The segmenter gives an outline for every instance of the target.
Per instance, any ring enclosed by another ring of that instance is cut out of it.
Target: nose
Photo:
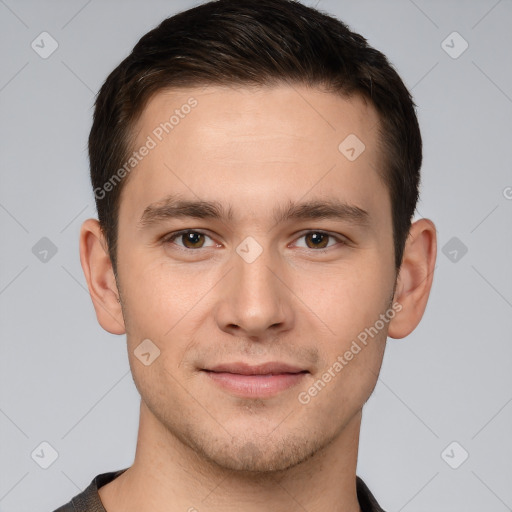
[[[293,294],[286,282],[286,266],[280,262],[277,256],[273,257],[268,249],[264,250],[254,261],[246,260],[234,250],[232,259],[233,269],[225,276],[215,312],[216,321],[220,329],[234,335],[248,338],[254,341],[264,341],[292,328],[294,321],[294,312],[292,306]]]

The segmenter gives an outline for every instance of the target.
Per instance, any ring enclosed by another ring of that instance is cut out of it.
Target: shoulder
[[[110,482],[124,472],[127,468],[121,470],[99,474],[95,477],[84,491],[74,497],[69,502],[54,510],[54,512],[106,512],[102,504],[98,493],[98,489]]]
[[[356,477],[357,495],[358,499],[362,512],[385,512],[380,506],[375,498],[363,480],[358,476]]]
[[[68,503],[60,507],[53,512],[76,512],[76,510],[72,504],[71,502]]]

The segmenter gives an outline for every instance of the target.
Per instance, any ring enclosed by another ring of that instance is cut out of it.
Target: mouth
[[[259,365],[251,365],[240,362],[239,363],[223,364],[201,370],[211,381],[225,391],[235,396],[247,398],[265,398],[274,396],[299,384],[309,372],[307,370],[287,364],[278,362],[271,362]]]

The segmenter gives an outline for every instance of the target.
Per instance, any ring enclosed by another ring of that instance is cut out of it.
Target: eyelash
[[[165,244],[173,243],[179,237],[187,234],[194,233],[201,234],[213,240],[208,234],[200,230],[189,229],[185,229],[180,231],[174,232],[167,235],[162,238],[162,242]],[[344,245],[348,245],[347,241],[338,236],[336,236],[328,232],[321,230],[309,230],[301,235],[299,239],[304,237],[311,233],[320,234],[336,240],[339,244]],[[189,251],[197,251],[203,249],[214,248],[212,247],[202,247],[195,249],[189,248],[182,246],[176,245],[180,250]],[[319,252],[325,251],[333,247],[332,245],[324,248],[314,249],[315,248],[302,247],[302,249],[309,249],[314,251]]]

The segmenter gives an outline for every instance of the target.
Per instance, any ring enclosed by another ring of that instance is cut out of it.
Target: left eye
[[[321,231],[311,231],[298,238],[300,239],[304,238],[306,245],[301,247],[320,249],[324,249],[330,246],[328,243],[330,238],[334,242],[338,241],[339,242],[343,242],[339,239],[338,239],[332,235]]]
[[[174,243],[180,247],[187,249],[200,249],[205,247],[212,247],[219,246],[207,235],[199,231],[191,230],[186,230],[177,232],[164,239],[164,243]],[[300,236],[298,240],[304,239],[306,244],[298,247],[302,247],[312,249],[324,249],[335,244],[336,240],[339,244],[344,242],[342,240],[328,233],[321,231],[311,231]],[[208,246],[205,245],[205,239],[210,239],[213,243]],[[176,240],[180,240],[182,243],[177,243]],[[334,243],[329,244],[330,240]]]

